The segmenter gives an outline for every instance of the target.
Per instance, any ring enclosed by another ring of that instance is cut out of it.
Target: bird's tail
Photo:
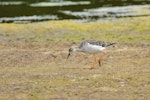
[[[115,42],[108,42],[106,45],[106,47],[116,44]]]

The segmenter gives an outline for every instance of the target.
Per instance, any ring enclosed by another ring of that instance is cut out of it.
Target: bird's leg
[[[93,64],[92,64],[90,69],[94,69],[94,68],[96,61],[96,57],[94,53],[93,58]]]
[[[106,52],[103,51],[101,56],[100,56],[98,60],[99,64],[100,67],[101,65],[101,63],[102,57],[106,55]]]

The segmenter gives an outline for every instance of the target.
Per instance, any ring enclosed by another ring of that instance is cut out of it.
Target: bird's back
[[[101,40],[91,39],[86,39],[88,40],[84,40],[80,43],[79,48],[81,48],[87,43],[94,45],[105,47],[111,46],[112,45],[116,43],[114,42],[106,42]]]

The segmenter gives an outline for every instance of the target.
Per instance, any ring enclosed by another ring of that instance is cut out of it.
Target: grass
[[[9,38],[12,34],[15,39],[17,40],[24,39],[27,41],[36,42],[56,42],[60,41],[65,42],[72,41],[77,42],[81,40],[81,39],[90,38],[95,38],[99,39],[100,38],[104,40],[108,40],[108,41],[112,40],[120,42],[120,41],[124,42],[143,41],[150,41],[150,37],[148,33],[149,33],[150,29],[149,19],[146,17],[140,17],[135,19],[133,18],[127,18],[121,19],[114,21],[109,21],[99,22],[95,23],[95,22],[86,23],[82,23],[71,21],[51,21],[46,23],[32,24],[1,24],[0,27],[2,28],[1,32],[1,36],[3,36]]]
[[[51,21],[42,23],[18,24],[13,23],[9,24],[6,23],[0,24],[0,70],[0,100],[68,100],[85,100],[83,99],[90,100],[148,100],[150,99],[150,75],[149,71],[150,59],[150,33],[149,35],[150,29],[150,17],[146,17],[132,18],[125,18],[112,21],[81,23],[70,20],[58,21]],[[89,70],[90,66],[92,62],[92,55],[85,54],[81,53],[74,53],[67,62],[66,59],[68,52],[68,48],[72,45],[76,45],[82,40],[88,38],[93,38],[100,39],[108,41],[116,41],[119,48],[110,48],[107,50],[108,54],[104,57],[102,67],[96,65],[94,70]]]

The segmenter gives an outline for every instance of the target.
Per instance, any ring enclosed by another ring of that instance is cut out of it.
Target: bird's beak
[[[70,55],[70,51],[67,57],[67,60],[71,54]]]

